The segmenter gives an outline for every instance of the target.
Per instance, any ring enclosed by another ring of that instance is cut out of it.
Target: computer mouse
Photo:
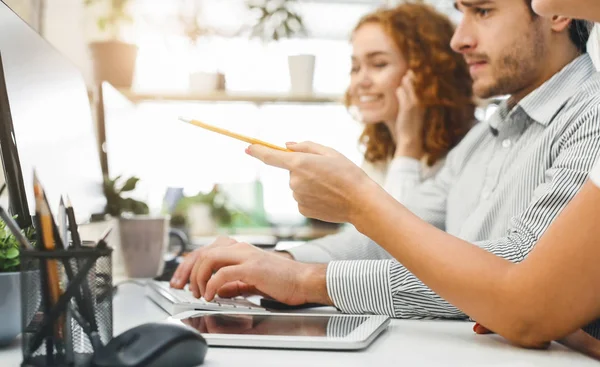
[[[197,331],[182,325],[166,323],[148,323],[130,329],[114,338],[104,347],[94,355],[92,366],[103,367],[135,367],[139,366],[150,367],[170,367],[175,366],[188,367],[197,366],[203,363],[207,348],[207,344],[204,338]]]

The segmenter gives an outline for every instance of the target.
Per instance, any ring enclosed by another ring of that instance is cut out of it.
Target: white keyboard
[[[225,312],[238,312],[242,313],[255,312],[264,312],[268,310],[251,302],[241,297],[229,299],[216,297],[213,301],[208,302],[203,298],[195,298],[191,291],[184,289],[177,289],[171,288],[168,282],[151,280],[147,284],[147,296],[172,315],[185,311],[194,310],[200,310]]]

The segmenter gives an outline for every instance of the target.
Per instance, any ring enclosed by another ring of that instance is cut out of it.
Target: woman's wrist
[[[425,154],[421,141],[399,141],[396,148],[395,152],[394,157],[407,157],[416,159],[420,160]]]
[[[378,184],[370,179],[366,179],[361,183],[357,185],[358,191],[361,194],[355,195],[356,200],[352,202],[353,207],[351,209],[348,215],[349,219],[348,222],[355,226],[360,231],[359,227],[365,226],[369,226],[371,220],[375,219],[375,217],[371,215],[372,211],[377,208],[377,202],[379,202],[381,194],[387,195],[384,189]]]

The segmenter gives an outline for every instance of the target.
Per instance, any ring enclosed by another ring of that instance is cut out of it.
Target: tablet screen
[[[305,315],[292,316],[273,314],[269,315],[235,314],[203,314],[187,318],[180,320],[185,324],[192,327],[203,334],[225,334],[248,335],[291,336],[306,336],[337,337],[341,338],[345,337],[367,320],[369,316]]]

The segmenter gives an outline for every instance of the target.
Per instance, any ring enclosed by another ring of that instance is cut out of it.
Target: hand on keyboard
[[[266,309],[241,297],[233,298],[225,298],[215,297],[212,301],[207,301],[203,298],[197,298],[187,289],[174,289],[166,282],[156,281],[152,281],[152,285],[171,296],[175,299],[176,303],[184,303],[192,305],[197,309],[214,310],[231,310],[242,311],[257,310],[261,311]]]
[[[177,270],[171,283],[174,287],[183,288],[190,278],[190,289],[196,297],[204,296],[208,300],[212,300],[215,294],[231,296],[249,292],[266,296],[290,305],[295,305],[307,303],[318,303],[328,305],[332,305],[327,292],[327,287],[325,279],[326,265],[318,264],[306,264],[294,261],[265,251],[245,243],[236,242],[232,239],[222,238],[213,244],[195,251],[187,257]]]
[[[178,289],[188,288],[193,268],[199,258],[201,258],[203,254],[217,247],[226,247],[238,243],[237,241],[231,238],[223,236],[219,236],[215,242],[210,245],[198,249],[186,255],[182,263],[178,266],[173,275],[170,282],[171,287]],[[256,287],[252,286],[240,281],[235,281],[226,284],[218,290],[218,296],[225,298],[231,298],[239,296],[259,295],[267,297],[267,295],[257,290]],[[189,290],[193,292],[193,288]]]
[[[185,287],[190,280],[191,273],[196,262],[202,255],[211,249],[216,247],[229,246],[238,242],[231,238],[220,236],[215,242],[208,246],[202,247],[186,255],[183,262],[178,266],[171,279],[170,284],[173,288],[182,289]]]

